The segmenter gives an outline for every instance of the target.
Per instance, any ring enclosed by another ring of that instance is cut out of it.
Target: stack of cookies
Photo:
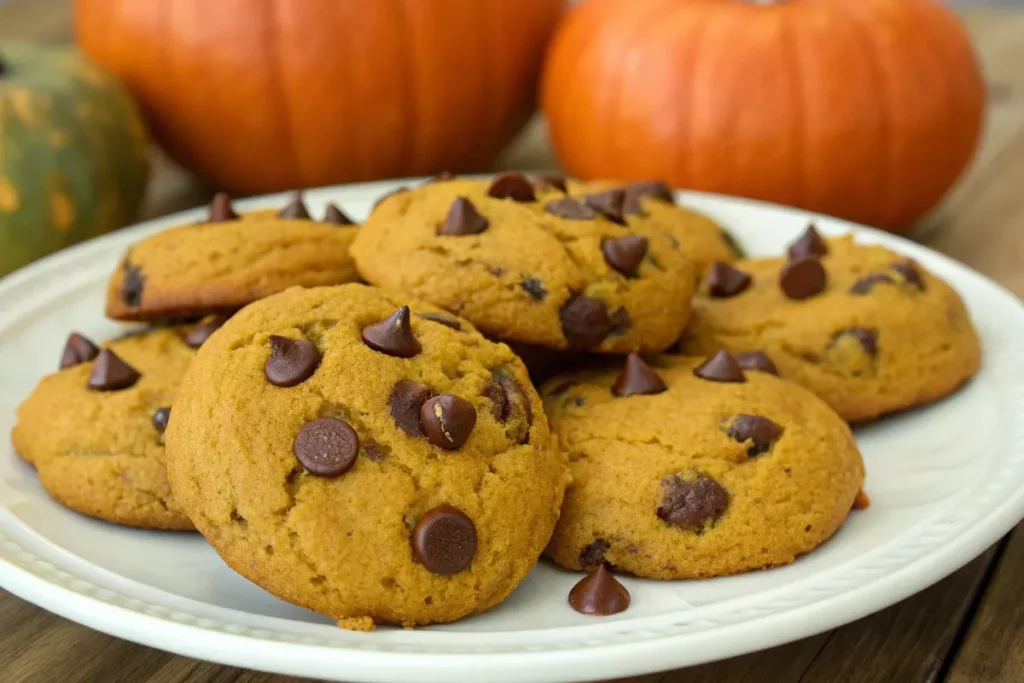
[[[342,627],[367,630],[381,623],[409,626],[450,621],[490,608],[508,596],[544,554],[565,569],[589,571],[568,597],[574,609],[592,615],[625,610],[630,596],[613,572],[667,580],[717,576],[786,564],[832,536],[853,508],[866,506],[863,463],[848,423],[926,403],[952,392],[978,369],[979,342],[957,293],[919,265],[881,247],[822,239],[812,228],[779,259],[744,259],[731,236],[709,219],[677,205],[664,183],[589,183],[508,173],[487,181],[444,176],[383,197],[360,228],[332,205],[322,220],[312,218],[299,195],[281,210],[236,214],[226,196],[215,197],[208,221],[155,234],[131,248],[111,278],[106,315],[150,325],[98,346],[72,333],[57,373],[45,378],[20,408],[13,443],[55,499],[84,514],[145,529],[198,529],[233,569],[277,596],[334,617]]]

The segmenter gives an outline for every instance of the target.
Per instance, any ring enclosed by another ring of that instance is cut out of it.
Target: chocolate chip
[[[373,462],[381,462],[387,459],[390,453],[390,447],[376,443],[376,442],[362,443],[363,454]]]
[[[308,220],[311,218],[305,205],[303,199],[303,195],[302,191],[297,191],[294,195],[293,200],[278,212],[278,217],[286,219],[295,219]]]
[[[624,190],[620,189],[614,189],[598,193],[587,195],[583,197],[584,204],[595,210],[609,220],[622,225],[626,223],[623,212],[623,206],[626,194]]]
[[[901,276],[905,282],[914,285],[922,292],[925,288],[925,283],[915,263],[907,259],[907,261],[893,263],[890,268]]]
[[[165,432],[169,419],[171,408],[169,407],[159,407],[153,414],[151,418],[151,422],[154,428],[161,434]]]
[[[848,290],[848,293],[852,295],[866,295],[873,289],[876,284],[890,284],[894,283],[893,279],[888,275],[879,273],[871,273],[860,278],[853,283]]]
[[[390,413],[398,427],[409,436],[418,437],[425,436],[420,424],[420,412],[423,405],[431,395],[431,390],[429,386],[409,380],[399,380],[394,387],[389,398]]]
[[[608,265],[628,277],[634,276],[648,249],[648,237],[636,235],[628,235],[618,238],[613,238],[604,240],[601,247],[604,258]]]
[[[827,277],[824,268],[818,259],[813,257],[801,257],[790,261],[784,265],[779,274],[779,284],[784,294],[790,299],[799,300],[805,299],[820,293],[825,289]]]
[[[743,352],[735,356],[736,361],[742,369],[747,370],[759,371],[770,374],[775,375],[779,374],[776,366],[769,356],[761,351],[750,351]]]
[[[511,373],[502,368],[497,368],[492,371],[492,380],[485,385],[482,394],[492,402],[491,412],[497,422],[507,425],[506,436],[515,443],[527,443],[529,439],[529,431],[532,424],[532,408],[528,397],[523,388]]]
[[[447,450],[459,449],[469,438],[477,419],[476,411],[472,404],[457,395],[441,394],[426,401],[422,406],[420,413],[420,423],[423,431],[431,443]]]
[[[676,475],[662,478],[662,503],[657,512],[657,516],[669,524],[685,529],[702,530],[708,522],[714,523],[727,508],[729,501],[728,493],[718,482],[704,474],[700,474],[692,479],[684,479]]]
[[[226,192],[217,192],[212,200],[209,211],[208,222],[222,222],[234,220],[240,218],[233,208],[231,198]]]
[[[376,201],[371,211],[376,209],[389,198],[409,191],[409,187],[401,186],[380,196]]]
[[[403,358],[410,358],[420,353],[422,349],[421,345],[412,332],[409,306],[402,306],[386,319],[369,325],[362,329],[362,338],[365,344],[375,350],[393,356]]]
[[[817,231],[813,223],[807,226],[807,228],[803,235],[788,247],[788,254],[790,259],[807,258],[805,257],[819,258],[828,254],[829,250],[826,242]]]
[[[739,414],[734,417],[728,429],[728,436],[741,443],[752,441],[747,451],[748,457],[754,457],[768,451],[782,434],[783,430],[779,425],[769,419],[759,415],[747,414]]]
[[[580,566],[584,569],[589,569],[595,567],[603,562],[605,555],[610,548],[610,543],[604,539],[599,538],[589,544],[582,549],[579,554],[579,560]]]
[[[344,212],[333,203],[329,203],[326,208],[323,222],[336,225],[353,225],[354,223]]]
[[[210,316],[198,324],[189,331],[184,338],[185,343],[192,348],[198,348],[218,329],[226,322],[226,318],[222,316]]]
[[[564,176],[551,174],[541,174],[533,177],[533,181],[536,186],[543,188],[553,188],[564,193],[567,192],[567,181]]]
[[[613,328],[613,323],[603,302],[597,299],[582,295],[571,297],[560,309],[560,317],[562,330],[570,348],[581,350],[588,350],[597,347],[611,332]]]
[[[526,177],[519,173],[507,172],[496,177],[491,183],[487,190],[487,196],[499,199],[511,199],[516,202],[526,203],[536,201],[534,189]]]
[[[656,372],[635,353],[630,353],[627,357],[624,365],[611,388],[613,395],[620,397],[626,397],[634,395],[643,395],[658,394],[667,390],[665,383]]]
[[[323,417],[305,424],[296,436],[293,445],[293,453],[301,465],[313,475],[326,478],[335,478],[349,471],[355,464],[359,450],[359,437],[348,423],[333,417]]]
[[[90,340],[77,332],[73,332],[68,336],[60,361],[60,369],[65,369],[95,359],[99,352],[99,348]]]
[[[533,277],[525,277],[520,284],[520,287],[529,294],[531,298],[537,301],[541,301],[545,299],[548,293],[544,287],[542,281]]]
[[[836,335],[836,338],[843,336],[849,336],[856,339],[865,352],[872,356],[876,356],[878,352],[878,348],[877,344],[878,334],[876,330],[860,327],[854,327],[842,331]]]
[[[269,339],[271,347],[271,352],[264,365],[264,374],[268,381],[273,385],[284,388],[293,387],[309,378],[315,371],[321,362],[321,354],[314,344],[307,340],[294,340],[283,336],[271,335]]]
[[[726,298],[734,296],[743,292],[750,286],[752,280],[750,275],[736,268],[726,262],[719,261],[712,264],[708,271],[707,282],[710,296],[717,298]]]
[[[474,205],[466,197],[459,197],[454,200],[438,233],[439,235],[456,236],[472,235],[481,233],[487,229],[489,224],[488,220],[478,212]]]
[[[442,314],[432,313],[423,313],[418,315],[424,319],[443,325],[457,331],[461,331],[461,323],[456,319]]]
[[[582,614],[601,616],[611,615],[625,611],[630,606],[630,596],[627,589],[616,579],[606,565],[602,563],[574,586],[569,593],[569,602],[573,609]]]
[[[144,288],[145,280],[140,267],[136,266],[125,260],[123,267],[123,280],[121,290],[121,297],[123,302],[130,307],[137,307],[141,301]]]
[[[640,199],[646,197],[674,204],[674,196],[668,185],[662,181],[646,181],[629,184],[625,189],[625,197],[623,211],[625,215],[644,215]]]
[[[623,306],[613,311],[610,318],[612,326],[609,336],[620,336],[627,333],[631,325],[631,318],[628,311]]]
[[[569,220],[595,220],[601,216],[598,212],[570,197],[563,197],[545,205],[545,211],[552,215]]]
[[[693,370],[694,375],[705,380],[723,382],[745,382],[746,378],[741,367],[733,357],[723,349],[717,352]]]
[[[477,533],[472,520],[460,510],[450,505],[443,504],[432,509],[420,517],[413,530],[411,537],[411,545],[414,556],[426,569],[435,574],[447,576],[456,574],[468,568],[471,564],[477,550]]]
[[[100,391],[111,391],[124,389],[132,386],[141,378],[141,374],[134,368],[125,362],[110,349],[102,349],[98,354],[88,381],[88,388]]]

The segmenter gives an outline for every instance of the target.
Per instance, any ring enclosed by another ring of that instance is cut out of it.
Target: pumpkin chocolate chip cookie
[[[547,553],[556,563],[573,570],[592,569],[603,562],[638,576],[662,579],[711,577],[786,564],[817,547],[837,531],[855,503],[864,475],[862,460],[849,427],[826,404],[805,389],[764,372],[745,370],[724,350],[707,359],[660,356],[649,365],[633,354],[619,367],[561,375],[545,384],[541,391],[551,427],[569,460],[573,479]]]
[[[77,333],[70,335],[60,362],[61,371],[45,377],[19,408],[12,438],[17,454],[36,467],[42,485],[53,498],[77,512],[118,524],[143,528],[192,530],[193,526],[172,497],[165,470],[164,435],[180,380],[214,321],[207,321],[196,326],[160,328],[139,332],[104,344],[102,349]]]
[[[681,343],[684,354],[707,354],[723,347],[733,353],[758,352],[778,369],[779,374],[814,391],[848,421],[863,420],[936,400],[954,391],[977,371],[980,361],[980,343],[960,296],[947,284],[912,261],[879,245],[856,245],[851,237],[823,240],[812,227],[790,247],[787,257],[714,264],[693,301],[694,315]]]
[[[232,568],[281,598],[333,617],[345,628],[368,629],[378,622],[411,625],[445,622],[487,609],[505,598],[534,566],[554,527],[567,479],[565,461],[555,449],[540,402],[521,363],[506,346],[486,341],[468,322],[401,295],[355,284],[334,287],[288,290],[242,309],[204,344],[185,377],[168,431],[169,477],[177,499],[199,529]]]
[[[155,321],[187,318],[216,313],[230,313],[255,300],[293,286],[318,286],[358,281],[358,276],[348,251],[357,231],[350,219],[335,206],[329,205],[322,220],[311,218],[299,194],[281,210],[263,210],[236,214],[227,195],[220,193],[214,198],[206,222],[177,227],[152,235],[130,248],[109,281],[105,314],[112,319]]]
[[[662,350],[671,344],[686,322],[696,277],[695,265],[670,227],[624,211],[624,191],[616,190],[576,197],[537,188],[521,175],[509,173],[487,181],[459,179],[441,180],[390,196],[374,210],[353,244],[352,253],[364,278],[371,283],[409,292],[468,319],[488,336],[552,349],[609,353]],[[647,206],[646,194],[637,201]]]

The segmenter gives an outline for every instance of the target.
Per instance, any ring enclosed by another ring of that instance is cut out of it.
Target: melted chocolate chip
[[[456,574],[468,568],[471,564],[477,550],[477,534],[473,521],[464,513],[451,505],[443,504],[432,509],[420,517],[413,530],[410,540],[414,556],[426,569],[435,574],[447,576]]]
[[[624,365],[611,388],[612,393],[618,397],[626,397],[636,395],[645,395],[658,394],[667,390],[667,386],[658,374],[636,353],[630,353],[627,357]]]
[[[813,257],[802,257],[790,261],[784,265],[779,275],[779,285],[785,295],[790,299],[801,300],[817,295],[825,289],[827,278],[825,270],[820,261]]]
[[[707,275],[709,295],[716,298],[728,298],[741,293],[749,287],[752,281],[750,275],[737,269],[727,262],[718,261],[712,264]]]
[[[569,595],[569,604],[579,613],[598,616],[605,616],[623,612],[630,606],[630,596],[627,589],[615,578],[605,564],[601,564],[572,588]]]
[[[877,330],[860,327],[853,327],[840,332],[836,337],[847,336],[855,338],[866,353],[874,357],[878,352],[878,347],[877,342],[878,338],[878,334]]]
[[[169,420],[171,409],[170,407],[159,407],[153,414],[151,418],[151,423],[158,433],[163,434],[165,431]]]
[[[208,222],[224,222],[238,219],[238,215],[233,208],[230,196],[224,192],[217,192],[212,200],[209,211]]]
[[[342,210],[333,203],[329,203],[326,208],[323,222],[336,225],[353,225],[354,223]]]
[[[293,445],[293,453],[301,465],[313,475],[326,478],[335,478],[349,471],[356,462],[359,450],[359,437],[347,422],[331,417],[324,417],[305,424],[296,436]]]
[[[403,358],[410,358],[420,353],[422,349],[421,345],[412,332],[410,317],[410,310],[408,306],[402,306],[386,319],[369,325],[362,329],[362,338],[365,344],[375,350],[388,355]]]
[[[218,329],[226,322],[226,318],[222,316],[210,316],[195,326],[185,335],[184,340],[187,345],[193,348],[198,348]]]
[[[908,260],[906,261],[893,263],[890,268],[901,276],[906,283],[916,286],[919,291],[924,291],[925,287],[924,281],[916,265],[913,261]]]
[[[477,421],[476,411],[472,404],[457,395],[441,394],[426,401],[422,406],[420,413],[420,423],[423,431],[431,443],[447,450],[459,449],[468,439]]]
[[[145,278],[141,271],[141,267],[133,265],[126,259],[123,265],[123,280],[120,292],[122,300],[127,306],[133,307],[137,307],[141,302],[145,282]]]
[[[618,238],[605,239],[602,244],[602,252],[606,262],[613,268],[627,277],[633,277],[648,251],[649,242],[647,237],[636,235],[629,235]]]
[[[615,189],[588,195],[583,197],[584,204],[595,210],[609,220],[618,224],[623,225],[626,223],[623,212],[623,206],[625,199],[625,191],[621,189]]]
[[[670,187],[663,181],[646,181],[629,184],[625,189],[626,194],[623,209],[625,215],[644,215],[641,198],[649,198],[665,202],[674,205],[674,197]]]
[[[848,290],[848,293],[852,295],[866,295],[878,284],[890,284],[894,283],[893,279],[888,275],[879,273],[871,273],[860,278],[853,283]]]
[[[479,234],[488,229],[489,223],[485,217],[481,215],[472,203],[466,197],[457,197],[449,209],[445,219],[438,232],[439,235],[450,236],[461,236]]]
[[[741,443],[751,441],[747,451],[748,457],[754,457],[768,451],[783,433],[783,429],[773,421],[760,415],[746,414],[740,414],[735,416],[730,425],[728,431],[729,437]]]
[[[547,297],[548,291],[544,288],[542,280],[532,277],[526,277],[521,281],[520,286],[524,291],[528,293],[533,300],[538,301],[542,301]]]
[[[684,479],[677,475],[662,478],[662,502],[657,511],[657,516],[669,524],[683,529],[702,530],[708,522],[712,523],[720,517],[728,506],[729,498],[727,492],[718,482],[704,474],[698,474],[694,479]]]
[[[545,205],[545,211],[552,215],[569,220],[575,220],[579,221],[588,220],[595,220],[601,216],[598,212],[570,197],[563,197]]]
[[[141,378],[141,374],[134,368],[129,365],[109,349],[102,349],[98,354],[88,381],[88,388],[99,391],[114,391],[131,387]]]
[[[746,378],[740,366],[734,358],[725,350],[720,350],[693,370],[694,375],[706,380],[721,382],[745,382]]]
[[[491,412],[497,422],[507,425],[506,436],[515,443],[527,443],[532,422],[532,409],[528,396],[520,384],[510,372],[502,368],[495,368],[492,372],[492,380],[485,385],[482,394],[492,402]]]
[[[588,350],[599,346],[606,337],[612,332],[613,324],[603,301],[582,295],[571,297],[560,309],[560,317],[563,333],[570,348],[578,350]]]
[[[429,399],[432,392],[429,386],[408,380],[401,380],[394,385],[389,399],[390,413],[398,427],[409,436],[417,437],[424,436],[420,421],[420,415],[423,404]]]
[[[534,177],[533,181],[536,186],[543,188],[554,188],[564,193],[567,192],[567,179],[563,176],[551,174],[541,174]]]
[[[264,373],[267,380],[275,386],[284,388],[296,386],[313,375],[321,360],[321,354],[314,344],[307,340],[295,340],[281,336],[273,335],[269,337],[271,352],[264,365]]]
[[[424,319],[443,325],[457,331],[461,331],[461,324],[459,320],[442,314],[432,313],[423,313],[418,315]]]
[[[579,554],[579,560],[580,566],[584,569],[591,569],[602,563],[605,555],[610,548],[610,542],[600,538],[595,540],[583,548]]]
[[[487,196],[499,199],[510,199],[516,202],[526,203],[536,201],[534,188],[526,177],[521,174],[513,172],[506,172],[496,177],[491,183],[487,190]]]
[[[779,374],[776,366],[769,356],[761,351],[747,351],[734,356],[741,369],[748,370],[759,371],[774,375]]]
[[[828,254],[828,248],[827,244],[817,231],[813,224],[809,224],[805,232],[792,244],[788,247],[788,254],[791,259],[805,258],[809,257],[814,258],[819,258]]]
[[[99,353],[99,348],[90,340],[77,332],[73,332],[68,336],[60,361],[60,369],[65,369],[95,359]]]
[[[295,219],[308,220],[311,218],[305,205],[303,199],[303,195],[302,191],[297,191],[294,195],[292,201],[279,211],[278,217],[286,219]]]

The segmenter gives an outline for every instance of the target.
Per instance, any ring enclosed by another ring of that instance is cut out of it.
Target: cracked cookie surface
[[[978,370],[981,355],[980,342],[960,297],[948,284],[898,253],[877,245],[858,245],[849,237],[816,241],[816,251],[828,251],[791,266],[785,258],[752,259],[731,264],[750,277],[750,282],[740,292],[720,291],[713,297],[707,277],[693,301],[694,314],[681,342],[683,353],[705,355],[723,347],[733,353],[763,351],[783,376],[814,391],[848,421],[862,420],[937,400],[958,388]],[[818,272],[810,261],[819,261],[822,269]],[[738,279],[721,277],[718,284]]]
[[[359,281],[349,250],[358,229],[350,224],[315,220],[282,213],[294,206],[295,201],[280,212],[272,209],[236,214],[226,205],[218,220],[171,228],[147,237],[130,248],[109,281],[105,315],[116,320],[159,321],[222,313],[228,314],[255,300],[294,286],[320,286]]]
[[[667,221],[651,221],[645,213],[663,202],[670,211],[677,207],[647,196],[634,200],[645,214],[637,216],[624,211],[622,193],[571,197],[554,188],[539,188],[515,173],[493,180],[446,179],[387,197],[371,214],[353,244],[352,253],[364,278],[371,283],[409,292],[468,319],[488,336],[559,350],[622,353],[635,350],[654,351],[667,348],[685,324],[696,279],[696,267]]]
[[[843,523],[865,478],[862,460],[849,428],[828,406],[805,389],[760,371],[741,371],[733,360],[658,356],[648,365],[631,356],[627,364],[555,377],[540,389],[551,427],[569,460],[572,476],[556,531],[546,552],[556,563],[573,570],[592,569],[602,562],[638,576],[662,579],[710,577],[786,564],[827,540]]]
[[[204,535],[232,568],[281,598],[331,616],[346,628],[367,629],[378,623],[412,625],[445,622],[487,609],[505,598],[534,566],[554,528],[568,472],[553,443],[539,399],[517,357],[504,345],[487,341],[466,321],[400,294],[356,284],[333,287],[288,290],[245,307],[204,344],[183,381],[180,404],[168,429],[169,475],[175,495]]]
[[[190,530],[194,527],[173,498],[167,478],[162,428],[167,424],[166,409],[171,406],[180,382],[195,353],[186,340],[195,327],[169,327],[140,332],[101,345],[116,356],[105,372],[99,348],[70,359],[65,368],[42,379],[31,395],[19,406],[12,440],[17,454],[36,468],[42,485],[53,498],[77,512],[118,524],[143,528]]]

